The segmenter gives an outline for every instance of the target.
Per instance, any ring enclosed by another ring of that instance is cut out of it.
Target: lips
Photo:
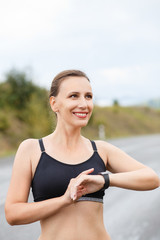
[[[86,118],[86,117],[88,113],[89,112],[75,112],[73,113],[76,117],[81,118]]]

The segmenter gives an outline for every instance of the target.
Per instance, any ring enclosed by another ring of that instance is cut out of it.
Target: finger
[[[82,185],[86,183],[84,182],[87,182],[90,177],[87,175],[82,175],[78,178],[77,179],[74,184],[73,187],[74,188],[76,188],[82,184]]]
[[[81,189],[81,195],[85,195],[87,193],[87,189],[85,187],[82,191]],[[79,194],[78,192],[77,196]]]
[[[74,200],[76,199],[76,195],[71,194],[70,197],[73,201]]]
[[[86,174],[86,175],[94,171],[94,168],[90,168],[90,169],[84,171],[79,174],[80,175],[82,175]]]
[[[70,195],[71,199],[75,200],[78,196],[78,192],[79,193],[84,190],[84,186],[78,185],[77,186],[73,185],[70,191]]]
[[[87,170],[86,170],[82,172],[82,173],[77,176],[78,177],[73,179],[75,180],[71,182],[73,183],[71,187],[70,194],[71,199],[75,200],[77,196],[77,190],[80,185],[86,183],[84,182],[88,181],[88,177],[90,176],[86,175],[94,171],[94,168],[92,168]]]
[[[77,192],[74,190],[73,189],[70,193],[70,195],[71,199],[75,200],[77,196]]]
[[[87,194],[87,190],[84,186],[84,188],[80,190],[78,190],[76,199],[80,198],[81,197],[86,194]]]
[[[84,187],[78,188],[77,192],[77,196],[79,193],[84,193],[87,189],[87,188],[83,186]]]
[[[73,185],[70,190],[70,195],[71,199],[75,200],[75,199],[77,196],[77,186]]]

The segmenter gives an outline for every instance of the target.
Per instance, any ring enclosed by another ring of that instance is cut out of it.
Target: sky
[[[50,88],[51,82],[55,75],[64,70],[69,69],[78,69],[83,71],[87,74],[91,81],[95,100],[98,104],[105,105],[113,104],[113,100],[118,100],[121,105],[133,105],[138,103],[142,103],[150,99],[160,98],[160,0],[52,0],[6,0],[1,2],[0,13],[0,81],[4,81],[6,73],[14,68],[20,71],[26,71],[32,76],[33,82],[48,89]]]

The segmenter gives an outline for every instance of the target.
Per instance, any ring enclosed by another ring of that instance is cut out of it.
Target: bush
[[[7,116],[6,116],[2,113],[0,113],[0,130],[1,132],[5,132],[9,127],[10,126],[9,122],[7,118]]]
[[[15,70],[11,70],[6,76],[6,80],[5,82],[7,87],[6,91],[7,97],[6,104],[7,102],[9,106],[15,109],[23,109],[26,105],[30,98],[33,92],[34,92],[38,89],[37,88],[32,82],[26,74],[27,73],[17,71]]]

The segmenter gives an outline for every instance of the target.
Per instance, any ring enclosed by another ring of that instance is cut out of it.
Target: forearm
[[[119,173],[111,174],[109,175],[110,179],[110,186],[114,186],[127,189],[136,190],[141,190],[139,191],[147,190],[151,190],[156,188],[159,187],[159,178],[157,174],[151,169],[147,167],[146,168],[140,169],[135,171]]]
[[[9,224],[12,225],[16,225],[27,224],[38,221],[42,219],[46,218],[52,215],[53,215],[59,211],[64,207],[68,206],[70,203],[66,201],[64,197],[62,196],[63,197],[58,197],[56,198],[43,201],[39,202],[31,203],[14,203],[9,205],[8,207],[6,206],[5,210],[6,214],[6,218]]]

